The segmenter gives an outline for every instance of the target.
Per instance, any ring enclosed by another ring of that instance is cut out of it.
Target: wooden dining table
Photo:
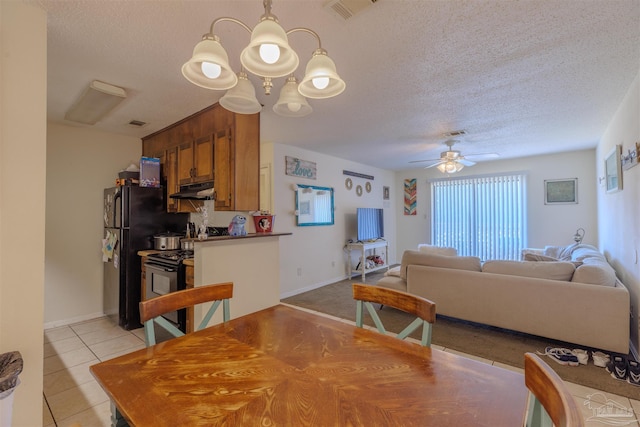
[[[510,427],[522,425],[528,394],[522,374],[460,356],[399,339],[343,321],[283,305],[282,304],[91,366],[90,370],[112,401],[112,407],[132,426],[146,427],[179,426],[472,426]]]

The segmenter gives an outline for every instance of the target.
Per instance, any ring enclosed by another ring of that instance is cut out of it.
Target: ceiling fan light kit
[[[210,26],[210,30],[195,47],[192,56],[182,67],[182,74],[187,80],[196,85],[208,89],[229,91],[220,100],[221,105],[230,111],[241,114],[253,114],[261,110],[261,106],[255,96],[255,91],[244,70],[262,78],[265,94],[270,94],[273,78],[288,77],[283,87],[278,100],[273,109],[277,114],[290,117],[303,117],[313,112],[305,98],[324,99],[339,95],[344,91],[346,84],[338,75],[335,64],[322,47],[318,34],[311,29],[299,27],[286,31],[281,27],[276,16],[271,13],[271,0],[263,0],[265,12],[257,25],[252,29],[241,21],[235,18],[223,17],[215,19]],[[214,30],[215,24],[224,21],[236,23],[251,33],[250,42],[241,52],[240,59],[243,70],[237,75],[230,66],[227,54]],[[295,32],[303,32],[311,35],[317,39],[318,46],[306,66],[305,75],[299,83],[293,74],[299,66],[299,57],[289,44],[288,36]],[[239,85],[243,86],[240,98],[233,92]],[[231,102],[229,98],[223,101],[228,94],[238,102]],[[247,84],[252,86],[253,91],[246,89]]]
[[[452,174],[461,171],[466,166],[472,166],[476,163],[466,158],[471,156],[480,157],[498,157],[498,154],[494,153],[472,154],[465,156],[463,156],[459,150],[453,150],[453,145],[459,141],[452,139],[447,139],[444,143],[449,149],[440,153],[440,159],[418,160],[409,162],[414,163],[433,161],[434,163],[425,167],[428,168],[436,167],[441,173]],[[467,132],[459,131],[461,136]]]

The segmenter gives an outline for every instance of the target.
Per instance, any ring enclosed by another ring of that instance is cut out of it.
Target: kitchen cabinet
[[[178,150],[178,178],[180,185],[202,182],[212,181],[214,178],[214,143],[212,135],[207,135],[197,139],[180,144]]]
[[[215,104],[162,130],[142,138],[143,155],[161,158],[163,183],[166,187],[167,195],[177,192],[182,185],[214,180],[215,199],[215,209],[223,211],[250,211],[259,209],[259,170],[260,114],[244,115],[232,113]],[[171,212],[194,212],[198,206],[202,205],[202,201],[192,200],[175,200],[167,197],[167,210]]]

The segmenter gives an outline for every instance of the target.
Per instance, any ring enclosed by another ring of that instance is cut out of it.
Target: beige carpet
[[[441,346],[517,367],[523,368],[524,352],[543,352],[547,346],[555,347],[578,348],[574,345],[539,337],[440,316],[438,316],[433,332],[432,343]],[[338,317],[355,321],[355,303],[352,297],[351,284],[362,280],[359,275],[351,280],[345,280],[281,300],[286,303],[318,311]],[[612,378],[604,368],[596,367],[590,358],[589,364],[572,367],[558,364],[547,357],[543,357],[556,372],[565,380],[575,383],[635,399],[640,399],[640,388]],[[399,332],[412,320],[411,316],[389,307],[384,307],[379,313],[386,328],[394,332]],[[373,284],[384,274],[377,272],[367,275],[366,283]],[[417,333],[414,338],[420,339]]]

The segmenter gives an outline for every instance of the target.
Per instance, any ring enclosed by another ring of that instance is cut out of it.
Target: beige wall
[[[21,383],[14,392],[13,426],[36,426],[42,424],[43,317],[46,138],[46,14],[41,10],[21,2],[0,1],[1,49],[0,58],[0,352],[20,351],[24,362],[24,369],[20,376]]]
[[[271,169],[274,177],[273,196],[276,217],[274,231],[281,232],[292,232],[292,236],[280,237],[281,296],[285,297],[321,286],[345,278],[347,273],[347,265],[351,260],[343,249],[348,238],[356,239],[356,207],[384,208],[385,235],[390,245],[389,253],[394,255],[396,246],[395,227],[396,215],[393,207],[396,199],[401,196],[392,190],[388,201],[383,201],[383,186],[393,187],[394,172],[384,170],[294,147],[277,144],[262,144],[261,149],[261,163],[271,163]],[[295,214],[295,194],[291,186],[295,184],[303,184],[334,188],[335,224],[330,226],[297,226]],[[301,178],[285,174],[285,155],[316,163],[317,179]],[[357,196],[355,189],[358,184],[364,188],[368,179],[352,177],[353,187],[350,191],[345,188],[345,180],[348,176],[343,174],[343,170],[351,171],[373,176],[371,193],[363,191],[362,196]],[[395,258],[391,256],[391,262],[395,262]]]
[[[102,297],[103,265],[101,257],[101,241],[103,237],[103,189],[114,186],[118,172],[133,162],[137,164],[141,155],[141,141],[137,138],[101,132],[86,128],[49,123],[47,131],[47,180],[45,270],[45,304],[44,319],[46,328],[97,317],[102,315]]]
[[[597,223],[596,174],[594,168],[595,150],[575,152],[478,163],[474,166],[463,170],[454,177],[511,172],[524,172],[527,176],[527,209],[528,247],[543,247],[547,245],[563,245],[573,243],[572,238],[578,227],[584,228],[586,232],[584,243],[597,245]],[[420,243],[430,243],[430,195],[428,179],[440,178],[444,176],[435,168],[401,172],[396,175],[396,193],[402,189],[404,179],[417,178],[417,216],[403,216],[401,199],[397,205],[398,247],[398,258],[405,249],[414,248]],[[575,178],[578,177],[578,204],[562,205],[544,205],[544,180],[552,179]]]
[[[640,175],[640,166],[636,166],[623,172],[623,190],[618,192],[606,194],[604,184],[597,187],[598,207],[599,239],[600,248],[614,267],[618,276],[629,289],[631,294],[632,314],[631,330],[634,347],[638,349],[638,339],[640,324],[638,313],[640,306]],[[640,141],[640,72],[639,72],[598,145],[596,156],[597,177],[604,177],[604,156],[617,144],[621,144],[625,153]]]

